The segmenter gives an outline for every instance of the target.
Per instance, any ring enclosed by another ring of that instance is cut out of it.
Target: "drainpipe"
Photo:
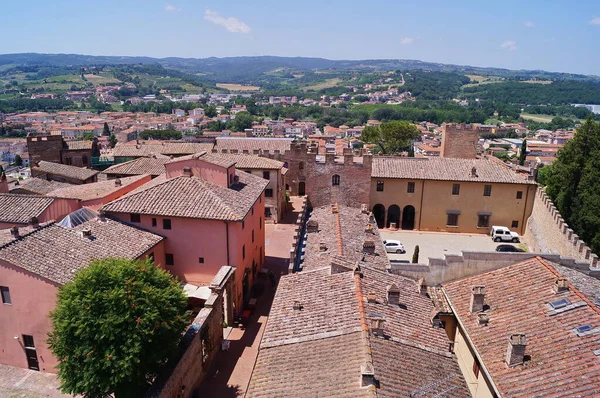
[[[426,180],[422,180],[422,188],[420,204],[419,211],[419,224],[418,229],[421,230],[421,222],[422,212],[422,208],[424,193],[424,181]]]

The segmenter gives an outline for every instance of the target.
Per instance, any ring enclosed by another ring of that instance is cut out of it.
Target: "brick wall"
[[[442,126],[442,134],[441,157],[457,158],[463,158],[472,159],[476,158],[479,136],[479,130],[472,125],[448,123]]]
[[[30,164],[33,165],[42,160],[57,163],[62,163],[61,155],[61,151],[63,148],[63,139],[61,135],[43,135],[40,134],[36,135],[31,135],[27,137],[27,143],[30,160]]]
[[[554,253],[559,254],[564,257],[569,257],[581,261],[586,261],[590,268],[597,268],[598,256],[592,252],[585,242],[581,240],[577,234],[568,226],[549,197],[545,193],[541,186],[537,191],[533,207],[533,211],[528,221],[525,232],[524,239],[531,251],[545,253]]]

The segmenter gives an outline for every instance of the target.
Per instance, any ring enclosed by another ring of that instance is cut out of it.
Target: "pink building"
[[[47,315],[55,308],[57,289],[72,279],[75,272],[87,266],[93,258],[114,257],[139,259],[164,257],[163,237],[116,221],[105,219],[93,219],[72,228],[64,228],[54,223],[50,223],[13,230],[0,230],[0,291],[1,295],[0,314],[0,363],[12,366],[56,373],[57,360],[47,346],[46,341],[51,330],[51,322]]]
[[[113,216],[166,237],[165,256],[156,258],[158,263],[187,283],[197,286],[208,286],[223,265],[237,267],[234,298],[234,313],[240,313],[243,303],[250,298],[250,288],[264,261],[265,238],[264,225],[265,189],[268,183],[265,179],[245,173],[237,173],[233,160],[205,153],[178,158],[166,164],[166,175],[161,175],[133,192],[104,206],[101,210]]]
[[[75,199],[62,198],[41,196],[37,195],[25,195],[5,193],[0,193],[0,229],[7,229],[16,226],[25,226],[29,224],[33,218],[42,223],[48,221],[61,219],[68,214],[80,208],[79,200]]]

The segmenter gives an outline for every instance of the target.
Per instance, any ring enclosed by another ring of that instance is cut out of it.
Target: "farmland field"
[[[537,114],[533,114],[521,113],[521,117],[526,120],[530,120],[538,122],[542,122],[546,123],[551,122],[554,117],[555,116],[549,115]]]
[[[341,82],[341,78],[331,78],[319,83],[314,84],[309,86],[302,87],[303,92],[304,91],[313,90],[319,90],[336,86],[337,84]]]
[[[104,84],[120,83],[120,81],[112,76],[107,75],[103,75],[85,74],[84,76],[86,77],[88,81],[95,85]]]
[[[216,86],[220,88],[226,89],[232,91],[259,91],[261,87],[255,86],[245,85],[239,84],[235,84],[217,83]]]

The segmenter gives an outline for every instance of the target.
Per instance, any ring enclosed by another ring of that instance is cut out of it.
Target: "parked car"
[[[384,240],[383,243],[385,247],[386,252],[389,253],[403,254],[407,252],[406,251],[403,245],[400,241],[394,240]]]
[[[503,241],[507,242],[520,243],[520,238],[518,234],[510,230],[506,227],[502,226],[492,226],[490,234],[494,242],[499,242]]]
[[[498,245],[495,250],[498,252],[525,252],[525,250],[519,248],[512,245],[506,244],[501,244],[503,245]]]

